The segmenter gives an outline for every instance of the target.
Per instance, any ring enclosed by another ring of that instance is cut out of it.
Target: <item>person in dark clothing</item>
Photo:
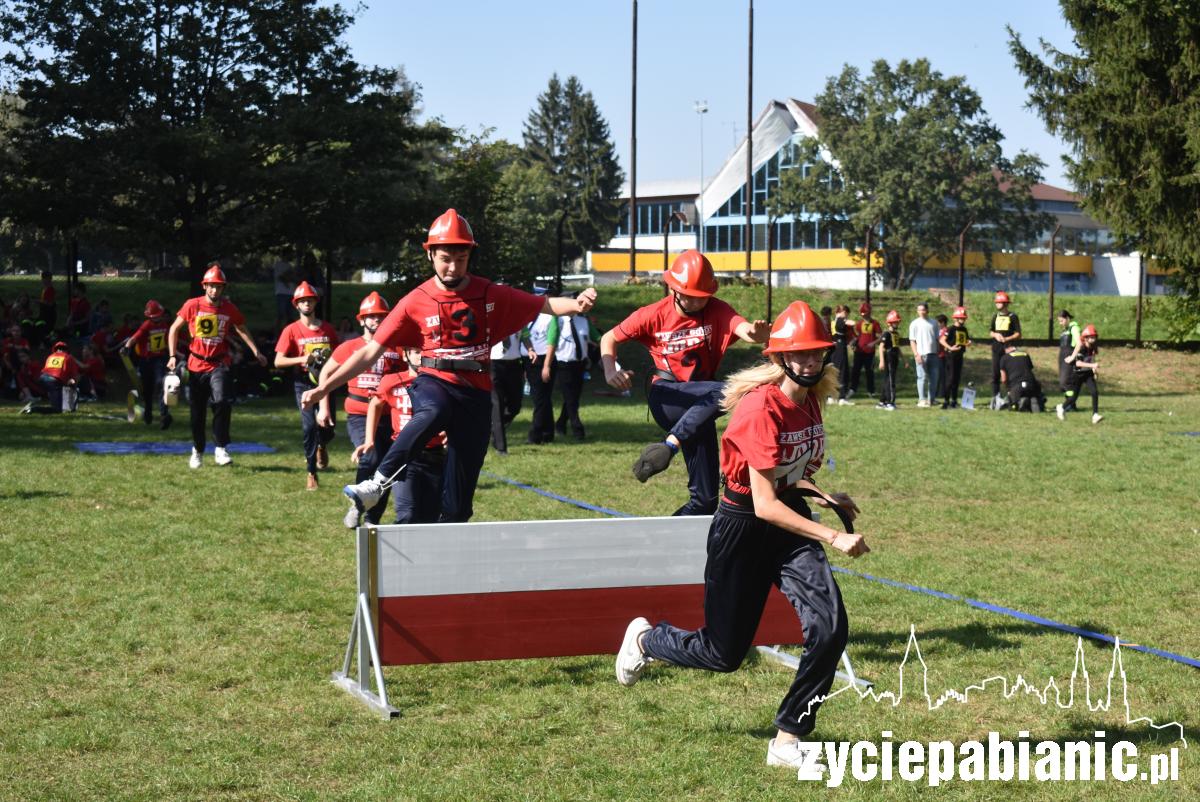
[[[1014,411],[1042,412],[1045,406],[1045,399],[1040,383],[1035,377],[1033,364],[1029,354],[1010,343],[1006,348],[1006,353],[1000,364],[1001,379],[1007,390],[1007,398],[1002,401],[1000,408],[1008,408]]]
[[[868,395],[874,395],[875,390],[874,371],[874,360],[876,349],[882,334],[882,326],[871,317],[871,303],[863,302],[859,309],[860,317],[853,326],[854,343],[852,373],[846,398],[852,398],[858,391],[860,374],[865,369]]]
[[[1006,292],[998,291],[994,297],[996,311],[993,317],[990,330],[992,341],[992,409],[999,409],[1004,407],[1000,392],[1002,381],[1000,364],[1006,352],[1006,345],[1020,338],[1021,334],[1020,322],[1016,314],[1009,311],[1010,298]]]
[[[948,328],[940,343],[946,352],[946,366],[944,386],[945,391],[942,409],[957,407],[965,350],[972,344],[965,324],[968,316],[965,307],[958,306],[952,315],[954,323]]]
[[[1080,332],[1080,341],[1067,360],[1072,370],[1063,402],[1056,407],[1057,416],[1061,420],[1065,419],[1065,412],[1074,410],[1079,391],[1086,385],[1090,393],[1092,401],[1092,424],[1099,423],[1104,417],[1098,412],[1098,391],[1096,381],[1098,374],[1098,349],[1097,345],[1098,333],[1094,325],[1089,324]]]
[[[522,333],[516,332],[507,336],[493,347],[491,354],[492,394],[492,414],[491,445],[497,454],[508,455],[507,428],[521,411],[525,378],[525,364],[523,358]],[[526,341],[525,348],[530,346]]]
[[[838,405],[854,405],[848,398],[850,370],[848,346],[854,330],[847,321],[849,313],[849,307],[840,303],[834,310],[834,315],[831,333],[833,337],[834,346],[832,356],[832,363],[838,370],[839,381],[838,388]]]
[[[1068,310],[1063,309],[1058,312],[1058,321],[1061,328],[1059,343],[1058,360],[1058,369],[1060,390],[1068,394],[1063,408],[1067,411],[1075,410],[1075,392],[1071,387],[1073,369],[1072,360],[1081,340],[1081,329]]]
[[[899,326],[901,322],[901,316],[897,310],[891,310],[887,313],[886,320],[888,327],[883,333],[879,341],[882,347],[879,353],[879,369],[883,375],[883,385],[880,392],[880,400],[876,407],[893,412],[896,408],[896,391],[897,377],[900,361],[900,337]]]

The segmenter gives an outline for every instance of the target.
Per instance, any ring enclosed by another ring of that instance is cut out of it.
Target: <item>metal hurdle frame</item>
[[[332,673],[331,682],[357,699],[386,720],[399,717],[402,712],[389,701],[383,675],[379,644],[377,640],[379,549],[380,526],[363,526],[356,529],[356,581],[355,608],[347,644],[340,669]],[[755,647],[758,654],[793,670],[798,666],[799,658],[782,650],[782,645],[768,646],[760,645]],[[841,659],[842,669],[836,672],[837,678],[861,688],[871,688],[873,683],[856,675],[847,652],[843,652]],[[697,529],[707,530],[711,517],[690,517]],[[650,519],[621,519],[612,521],[608,525],[648,523]],[[389,529],[399,529],[403,527],[385,527]],[[562,521],[567,525],[574,522]]]

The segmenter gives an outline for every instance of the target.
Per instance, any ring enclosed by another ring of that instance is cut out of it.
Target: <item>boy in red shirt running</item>
[[[647,446],[633,467],[634,474],[641,482],[666,469],[675,452],[683,451],[688,473],[690,498],[674,515],[707,515],[716,511],[718,487],[718,454],[715,419],[722,414],[719,405],[723,384],[715,380],[720,361],[734,338],[756,343],[765,342],[769,330],[765,320],[748,321],[725,302],[715,298],[717,284],[710,261],[697,250],[688,250],[678,256],[664,277],[671,295],[637,310],[601,338],[600,350],[607,383],[619,390],[630,390],[633,371],[617,369],[616,348],[621,341],[636,340],[649,348],[655,369],[647,401],[655,421],[668,433],[664,441]]]
[[[446,451],[446,437],[444,432],[439,432],[425,444],[421,452],[410,460],[402,475],[390,488],[395,508],[395,524],[432,523],[437,521],[440,513],[442,480]],[[366,418],[366,441],[353,452],[360,462],[376,451],[375,430],[385,408],[390,410],[390,439],[394,440],[412,419],[412,401],[408,391],[413,381],[417,378],[420,361],[420,348],[405,349],[407,369],[383,375],[373,395]]]
[[[267,366],[266,357],[260,352],[245,325],[245,318],[234,304],[223,297],[226,284],[225,276],[219,264],[214,261],[201,279],[205,295],[186,301],[168,331],[168,372],[174,372],[177,364],[179,331],[186,326],[191,337],[190,350],[187,364],[193,449],[189,461],[189,468],[199,469],[205,445],[206,409],[211,402],[213,410],[214,461],[218,465],[229,465],[232,461],[226,447],[229,443],[233,385],[229,372],[230,359],[228,339],[231,327],[246,344],[260,365]]]
[[[476,244],[468,222],[452,208],[434,220],[424,244],[435,275],[400,300],[379,328],[373,342],[365,346],[304,396],[304,405],[313,405],[374,362],[387,347],[418,346],[422,349],[421,372],[409,389],[413,404],[413,418],[382,459],[372,478],[343,489],[361,512],[376,506],[384,490],[435,433],[446,430],[448,439],[440,522],[465,522],[471,517],[473,495],[488,445],[491,419],[491,379],[489,365],[491,347],[532,320],[541,310],[556,315],[585,313],[592,308],[597,293],[590,287],[574,299],[544,298],[470,274],[469,261]]]
[[[307,281],[302,281],[293,292],[292,303],[299,313],[299,319],[286,326],[282,331],[276,344],[274,366],[278,368],[294,368],[294,391],[301,418],[304,450],[307,470],[306,490],[313,491],[318,488],[317,470],[328,466],[327,444],[334,436],[334,422],[331,415],[326,425],[318,425],[316,410],[304,407],[300,402],[303,394],[314,386],[321,369],[339,340],[334,326],[316,317],[318,293]]]
[[[378,448],[364,452],[360,449],[368,440],[367,433],[371,432],[370,441],[374,443],[390,443],[394,436],[389,416],[378,415],[374,427],[369,430],[367,424],[369,404],[383,376],[407,369],[404,356],[391,349],[382,352],[377,360],[347,383],[348,392],[344,405],[347,418],[347,430],[357,456],[356,482],[361,482],[372,477],[381,455]],[[357,317],[362,327],[363,336],[344,341],[336,348],[322,369],[321,378],[330,374],[362,348],[373,341],[375,333],[390,310],[388,303],[375,291],[361,301]],[[332,425],[333,419],[329,395],[320,401],[317,417],[318,424],[322,426]],[[368,523],[378,524],[385,509],[387,498],[385,493],[378,503],[366,512],[365,519]],[[357,506],[352,501],[343,522],[347,528],[354,529],[360,525],[360,517]]]
[[[164,430],[170,427],[172,420],[162,389],[167,363],[167,344],[170,327],[166,310],[158,301],[151,299],[145,305],[143,323],[121,344],[122,353],[132,350],[137,360],[137,369],[146,398],[142,399],[144,408],[143,419],[147,426],[153,422],[153,402],[157,397],[160,407],[161,419],[160,428]]]

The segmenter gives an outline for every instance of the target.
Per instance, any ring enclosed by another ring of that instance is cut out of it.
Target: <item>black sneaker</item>
[[[650,477],[667,469],[675,452],[663,441],[646,446],[633,466],[633,474],[641,482],[646,482]]]
[[[160,429],[163,430],[169,429],[173,421],[172,415],[167,414],[163,415],[160,424]]]

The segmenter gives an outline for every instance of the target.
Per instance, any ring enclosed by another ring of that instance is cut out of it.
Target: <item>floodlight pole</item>
[[[973,224],[973,216],[968,221],[960,233],[959,242],[958,290],[958,306],[964,306],[965,263],[965,236]]]
[[[1136,313],[1135,345],[1140,348],[1142,344],[1143,295],[1145,283],[1144,247],[1144,243],[1139,244],[1138,268],[1138,297]]]
[[[630,237],[629,244],[629,279],[636,280],[636,252],[637,194],[636,185],[637,163],[636,151],[637,147],[637,38],[638,4],[637,0],[632,0],[632,60],[631,83],[631,129],[630,152],[630,187],[629,220]]]
[[[752,234],[753,190],[753,175],[752,171],[753,157],[753,102],[752,98],[753,76],[753,25],[754,19],[753,0],[748,1],[748,61],[747,84],[747,125],[746,148],[746,204],[745,241],[745,274],[748,279],[751,274],[751,255],[753,244]]]
[[[697,228],[696,241],[696,249],[702,252],[705,248],[703,233],[704,218],[702,209],[704,186],[704,116],[709,109],[707,100],[695,101],[694,107],[700,121],[700,155],[699,192],[697,197],[696,224]]]
[[[1051,235],[1050,242],[1049,271],[1049,284],[1048,339],[1052,341],[1056,338],[1054,328],[1055,322],[1055,288],[1056,266],[1056,242],[1062,226],[1059,222]]]
[[[865,302],[869,304],[871,301],[871,263],[871,239],[873,230],[877,224],[873,224],[867,228],[865,235]]]

